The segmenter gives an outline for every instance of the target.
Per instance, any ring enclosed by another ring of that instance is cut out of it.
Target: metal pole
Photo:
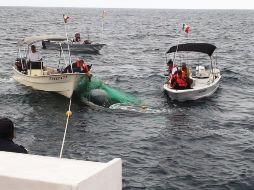
[[[67,46],[69,55],[69,63],[71,66],[71,70],[73,74],[73,70],[71,62],[71,55],[70,51],[69,42],[67,31],[67,28],[66,23],[68,23],[64,21],[65,31],[66,38],[67,42]],[[63,19],[65,15],[63,13]]]

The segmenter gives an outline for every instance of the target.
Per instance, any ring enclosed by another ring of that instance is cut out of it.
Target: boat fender
[[[66,117],[68,117],[68,118],[72,116],[72,112],[71,111],[67,111],[66,113]]]

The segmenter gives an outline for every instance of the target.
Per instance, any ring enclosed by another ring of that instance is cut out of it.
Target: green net
[[[99,89],[103,90],[106,94],[107,98],[106,96],[107,102],[111,105],[116,103],[131,104],[139,104],[141,103],[139,99],[136,97],[130,94],[117,89],[115,89],[107,85],[100,80],[94,77],[93,76],[90,82],[88,78],[85,78],[81,81],[80,82],[77,89],[77,92],[80,97],[84,97],[88,99],[89,100],[91,93],[92,90]]]

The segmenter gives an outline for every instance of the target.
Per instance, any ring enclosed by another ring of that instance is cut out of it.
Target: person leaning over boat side
[[[85,73],[89,79],[90,82],[91,80],[92,74],[90,72],[92,65],[89,65],[85,63],[83,59],[81,61],[80,59],[81,68],[81,72]]]
[[[13,139],[15,135],[13,122],[10,119],[6,118],[0,118],[0,151],[14,152],[19,153],[28,153],[26,149],[23,146],[15,144],[13,141]]]
[[[80,59],[78,59],[80,58],[76,59],[76,61],[71,64],[73,65],[69,65],[64,69],[63,73],[72,73],[73,70],[73,73],[78,73],[76,72],[81,73],[81,68]]]
[[[172,59],[170,59],[167,63],[168,73],[169,78],[172,74],[173,64],[173,63]]]
[[[191,74],[190,70],[186,65],[186,63],[182,63],[182,68],[181,68],[183,79],[184,77],[187,83],[187,88],[191,88],[191,86],[193,82],[194,81],[190,78]]]
[[[34,45],[31,46],[31,51],[29,52],[27,56],[27,60],[31,61],[32,62],[41,62],[42,61],[42,57],[40,53],[36,50],[36,46]]]
[[[92,65],[89,65],[85,63],[83,59],[79,59],[79,58],[73,63],[72,64],[72,68],[71,70],[71,65],[69,65],[64,69],[63,73],[72,73],[72,69],[73,71],[73,73],[84,73],[88,78],[90,82],[91,80],[92,74],[90,72]]]
[[[167,69],[168,73],[164,75],[167,76],[168,76],[167,81],[164,83],[168,84],[170,81],[172,76],[173,62],[171,58],[167,63]]]
[[[177,73],[178,69],[178,65],[175,63],[174,65],[173,63],[172,74],[173,75],[175,75]]]

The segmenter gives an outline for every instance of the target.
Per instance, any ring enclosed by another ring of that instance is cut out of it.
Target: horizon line
[[[161,8],[155,7],[157,8],[139,7],[88,7],[66,6],[41,6],[25,5],[26,6],[20,5],[0,5],[0,7],[22,7],[39,8],[76,8],[80,9],[84,8],[91,9],[137,9],[154,10],[254,10],[254,9],[244,8]]]

